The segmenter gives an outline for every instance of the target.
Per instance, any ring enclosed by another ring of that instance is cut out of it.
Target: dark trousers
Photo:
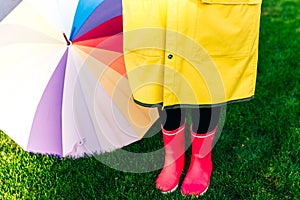
[[[193,132],[202,134],[205,133],[212,131],[217,125],[219,121],[220,115],[221,107],[211,107],[209,108],[190,108],[191,110],[192,124],[192,128]],[[174,130],[180,127],[185,122],[186,114],[186,108],[164,109],[158,108],[159,113],[162,125],[165,130],[170,131]]]

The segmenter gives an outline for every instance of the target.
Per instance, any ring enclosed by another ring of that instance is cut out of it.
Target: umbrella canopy
[[[23,0],[0,24],[0,128],[25,150],[39,153],[78,157],[88,154],[99,153],[113,150],[129,144],[142,138],[158,117],[155,110],[138,106],[133,102],[123,62],[122,32],[122,5],[121,0],[77,0],[72,1],[58,0]]]

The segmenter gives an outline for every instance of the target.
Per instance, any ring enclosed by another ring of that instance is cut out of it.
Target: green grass
[[[257,83],[256,98],[248,103],[233,104],[227,107],[226,120],[222,134],[213,151],[214,170],[209,190],[201,199],[300,199],[300,160],[299,156],[300,148],[300,111],[299,107],[300,91],[300,0],[264,0],[261,23],[259,70]],[[34,154],[25,152],[4,134],[0,131],[0,199],[191,199],[182,197],[179,190],[169,195],[163,195],[155,189],[155,179],[160,170],[147,173],[136,173],[122,172],[111,168],[103,164],[93,157],[73,160]],[[162,142],[159,133],[153,136],[142,140],[123,149],[134,152],[149,152],[162,148]],[[113,160],[114,154],[103,156]]]

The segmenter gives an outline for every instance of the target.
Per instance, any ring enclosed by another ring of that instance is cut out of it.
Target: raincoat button
[[[173,57],[172,53],[171,55],[170,53],[168,56],[169,59],[172,59]]]

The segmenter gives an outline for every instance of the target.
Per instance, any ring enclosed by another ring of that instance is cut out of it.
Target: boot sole
[[[201,193],[197,195],[194,195],[194,197],[198,198],[200,196],[204,195],[207,191],[209,187],[209,184],[206,189]],[[193,194],[183,194],[181,190],[182,197],[183,196],[193,196]]]
[[[178,183],[174,188],[170,190],[165,192],[161,191],[162,194],[168,194],[174,192],[178,187]]]

